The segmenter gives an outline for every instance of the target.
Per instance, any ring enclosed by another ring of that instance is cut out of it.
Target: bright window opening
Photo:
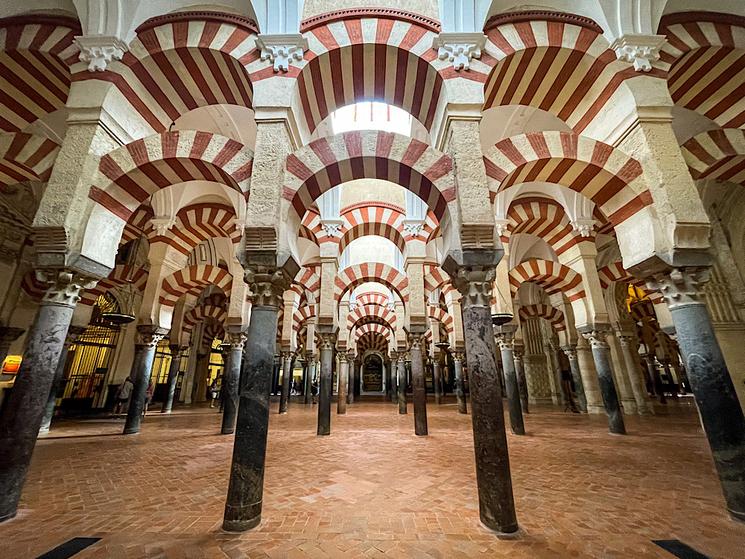
[[[412,116],[402,109],[385,103],[377,102],[364,102],[346,106],[335,111],[331,117],[333,134],[358,130],[378,130],[410,136],[412,132]]]

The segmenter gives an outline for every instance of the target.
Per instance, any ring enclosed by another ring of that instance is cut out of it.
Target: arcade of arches
[[[559,428],[568,417],[577,433],[607,419],[607,460],[639,432],[662,433],[670,414],[696,418],[685,425],[711,451],[701,455],[701,477],[717,483],[720,514],[745,544],[745,436],[745,8],[736,0],[638,0],[585,1],[545,0],[540,8],[516,7],[508,0],[452,0],[380,1],[223,0],[207,4],[185,0],[25,0],[0,12],[0,388],[0,523],[0,531],[35,519],[26,481],[51,463],[45,457],[56,431],[84,431],[99,420],[126,446],[190,413],[221,412],[219,431],[232,448],[220,528],[229,533],[263,529],[264,475],[272,466],[266,442],[281,436],[269,414],[302,417],[318,445],[333,440],[337,422],[356,413],[393,416],[408,426],[403,436],[425,453],[439,426],[471,416],[473,484],[462,487],[490,535],[521,533],[521,496],[511,482],[524,466],[509,457],[512,446]]]

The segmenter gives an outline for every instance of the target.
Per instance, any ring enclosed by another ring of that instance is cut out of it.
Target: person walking
[[[133,383],[129,375],[118,388],[115,397],[116,402],[114,412],[115,415],[119,415],[124,412],[126,412],[127,404],[132,392],[133,387]]]
[[[209,388],[208,392],[208,396],[210,400],[210,408],[213,408],[219,393],[217,379],[215,378],[212,382]]]

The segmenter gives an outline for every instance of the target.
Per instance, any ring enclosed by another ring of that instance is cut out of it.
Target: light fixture
[[[514,316],[512,313],[496,313],[491,315],[492,323],[495,326],[501,326],[513,320]]]

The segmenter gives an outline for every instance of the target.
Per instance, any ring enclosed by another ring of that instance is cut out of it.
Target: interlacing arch
[[[148,277],[148,271],[143,267],[134,268],[128,265],[122,264],[118,264],[112,270],[107,277],[101,280],[92,288],[82,293],[79,301],[81,304],[91,306],[95,304],[99,296],[124,285],[129,284],[141,293],[144,291]]]
[[[213,133],[181,130],[152,136],[132,142],[107,154],[101,158],[98,177],[90,190],[89,197],[110,212],[126,221],[141,204],[157,191],[172,185],[195,180],[202,180],[224,184],[245,196],[248,195],[254,153],[239,142]]]
[[[232,275],[225,269],[209,265],[196,265],[181,269],[164,278],[161,283],[161,294],[159,298],[159,304],[173,308],[181,297],[187,294],[197,296],[209,285],[213,285],[219,288],[225,293],[230,293],[233,279]]]
[[[625,269],[620,261],[617,261],[598,269],[598,275],[601,287],[605,290],[615,282],[623,282],[642,287],[644,286],[644,281],[634,277]]]
[[[523,321],[532,318],[541,318],[547,320],[551,325],[555,332],[560,332],[566,330],[566,324],[564,315],[560,310],[545,304],[535,304],[531,305],[519,306],[519,316]]]
[[[335,286],[334,295],[336,301],[340,301],[344,294],[348,291],[362,284],[372,282],[380,283],[393,290],[403,302],[409,301],[409,284],[408,279],[405,274],[386,264],[374,263],[364,263],[347,267],[339,271],[335,279]]]
[[[51,140],[42,137],[24,133],[14,133],[8,134],[0,133],[0,193],[7,186],[28,181],[47,182],[50,175],[60,147]]]
[[[370,323],[359,326],[355,330],[355,340],[367,334],[376,334],[385,338],[386,342],[390,342],[392,335],[391,329],[385,325],[377,323]]]
[[[730,182],[737,184],[745,185],[745,131],[740,129],[721,129],[701,133],[683,144],[682,153],[694,180],[705,179]]]
[[[212,342],[216,339],[221,340],[225,340],[225,330],[223,324],[213,319],[206,319],[203,327],[201,345],[209,349],[212,345]]]
[[[450,157],[415,139],[392,133],[376,131],[354,131],[316,140],[287,157],[283,197],[290,201],[300,220],[320,195],[341,183],[364,178],[375,178],[392,182],[406,188],[424,200],[438,221],[442,220],[450,202],[455,201],[455,190],[452,173],[452,161]]]
[[[522,283],[527,282],[532,282],[542,287],[548,295],[562,292],[571,303],[585,298],[586,294],[583,288],[582,276],[568,267],[556,262],[533,258],[520,263],[509,272],[510,287],[513,298]]]
[[[210,238],[228,238],[234,244],[240,241],[243,232],[237,225],[235,211],[232,206],[211,203],[209,204],[195,204],[182,208],[177,214],[175,223],[161,235],[151,225],[148,234],[148,240],[153,244],[161,242],[169,245],[182,254],[188,256],[198,244]]]
[[[492,198],[509,188],[523,183],[544,182],[561,185],[579,193],[593,201],[603,214],[615,227],[651,203],[652,199],[643,177],[640,163],[619,150],[593,139],[568,133],[551,131],[524,134],[501,140],[488,150],[484,158],[487,174],[490,179],[490,190]]]
[[[745,19],[734,15],[702,12],[684,12],[663,16],[658,33],[668,36],[661,50],[659,65],[668,72],[668,87],[672,98],[676,105],[698,112],[725,128],[739,128],[745,124]]]
[[[145,22],[136,29],[137,36],[120,62],[111,61],[104,72],[90,72],[85,62],[74,66],[73,81],[103,80],[112,82],[121,94],[120,98],[131,105],[134,110],[154,132],[161,132],[185,113],[202,106],[224,104],[252,108],[253,88],[246,65],[259,59],[259,53],[255,46],[257,31],[254,22],[241,16],[218,12],[192,12],[186,11],[155,17]]]
[[[347,318],[347,328],[350,330],[356,326],[368,323],[380,323],[386,325],[394,331],[396,328],[396,313],[385,307],[377,305],[357,305],[354,309],[349,312]]]
[[[496,60],[486,82],[484,90],[484,110],[499,106],[516,105],[532,106],[551,113],[566,123],[576,133],[581,133],[605,108],[623,82],[639,75],[632,66],[618,60],[604,36],[602,28],[590,19],[572,14],[529,11],[496,16],[488,22],[485,28],[487,39],[485,50],[489,57]]]
[[[66,107],[71,81],[70,66],[78,61],[79,50],[73,41],[75,36],[82,34],[78,20],[69,17],[35,14],[0,19],[0,131],[19,132],[37,120]]]

